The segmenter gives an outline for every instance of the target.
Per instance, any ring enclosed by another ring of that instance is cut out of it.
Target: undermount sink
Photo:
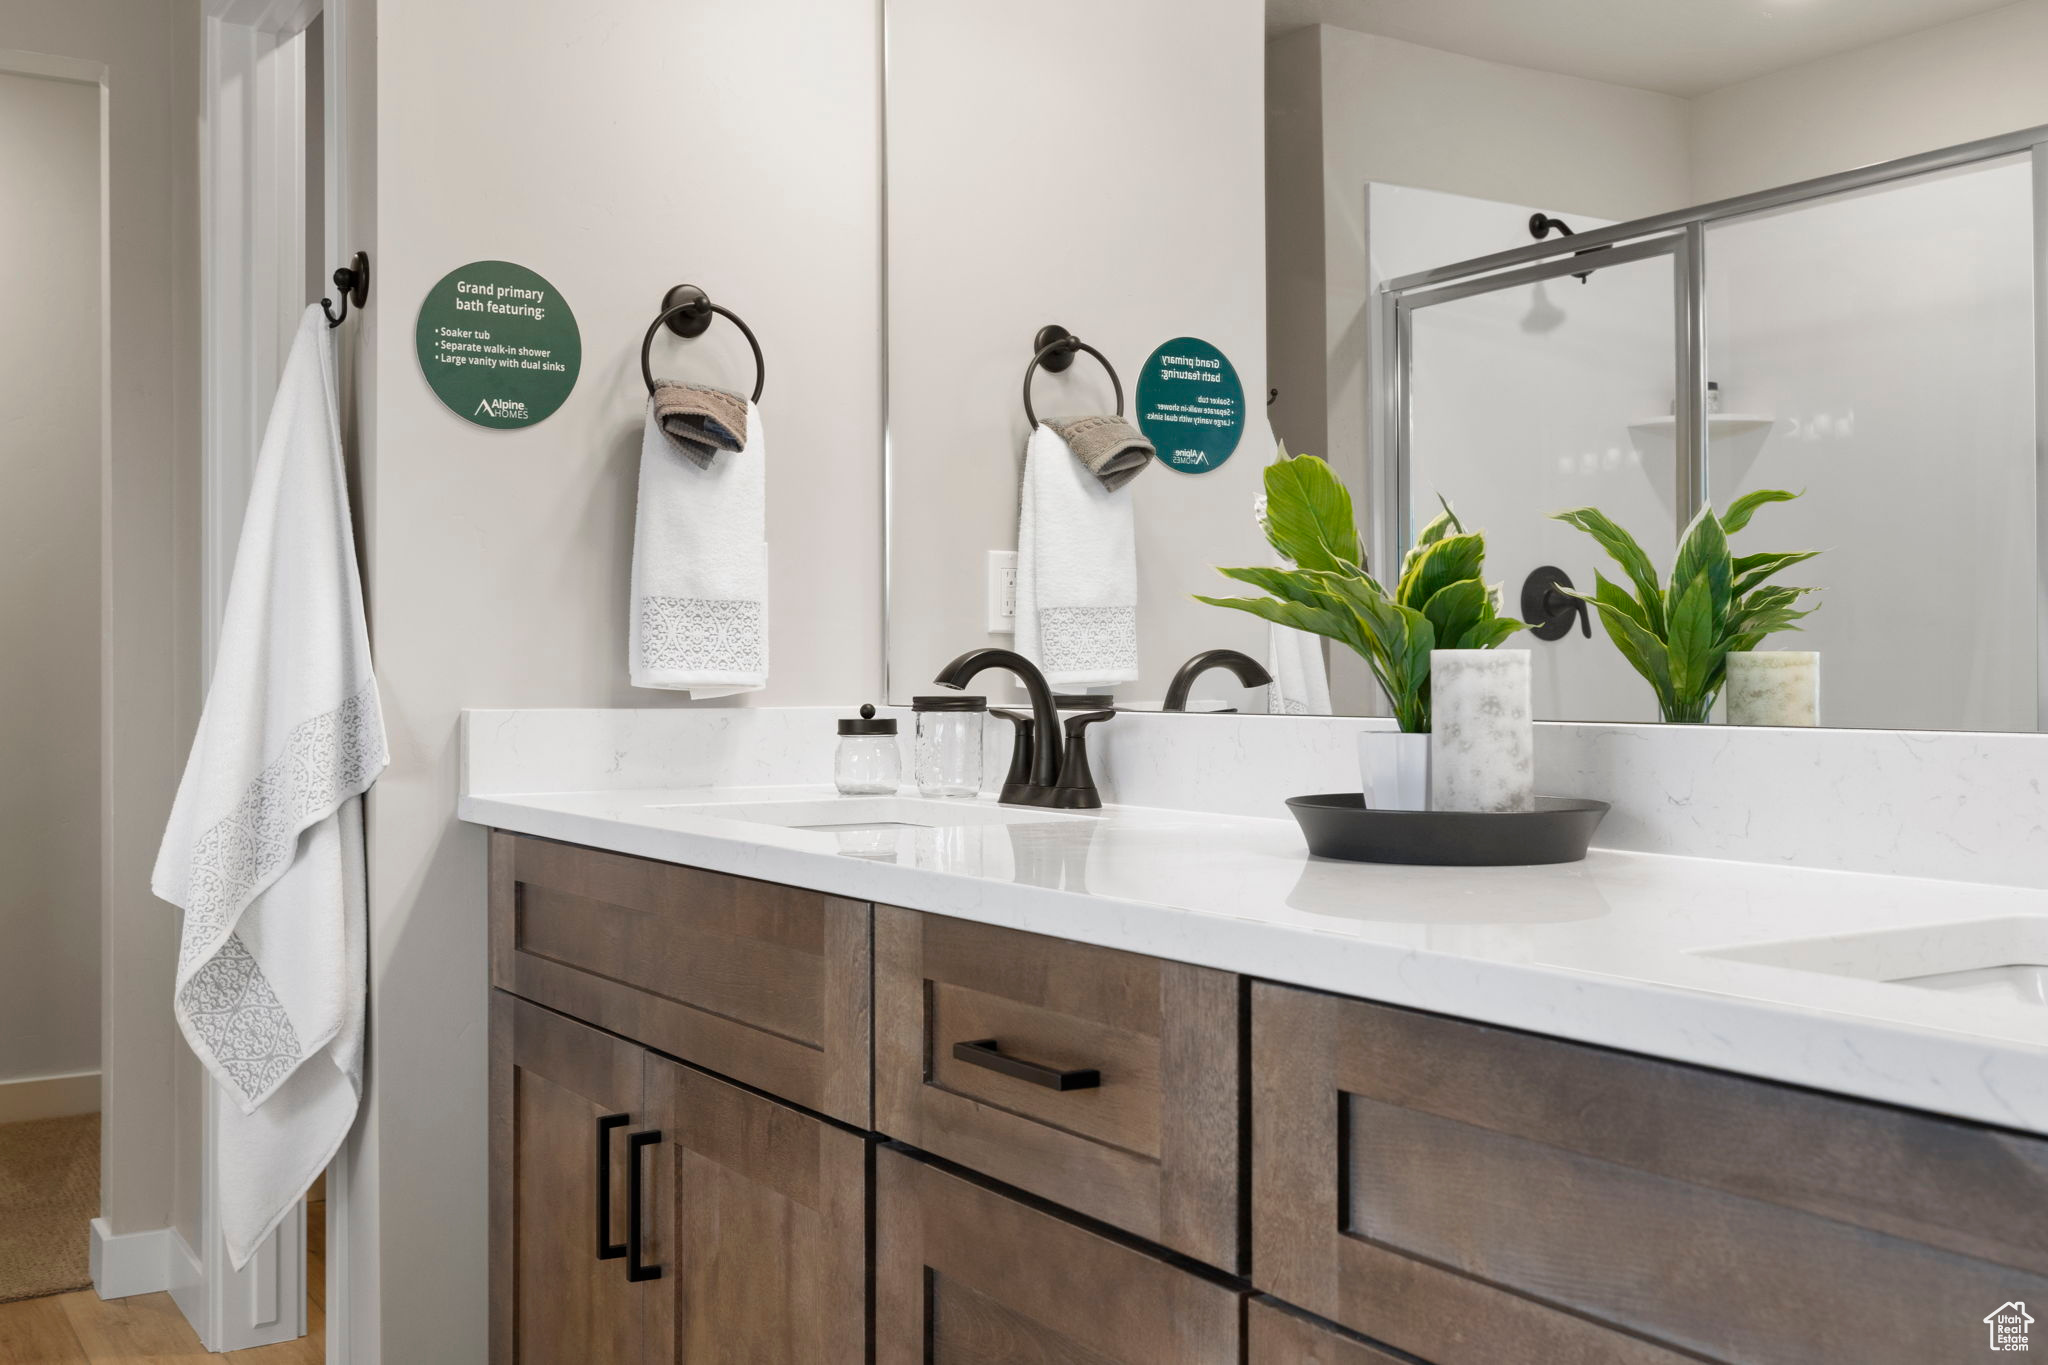
[[[1002,805],[987,800],[881,796],[827,799],[700,804],[681,803],[659,806],[654,809],[686,811],[701,816],[795,829],[834,832],[892,827],[947,828],[1033,824],[1091,818],[1072,813]]]
[[[1706,956],[2038,1006],[2048,1006],[2048,916],[2013,916],[1953,924],[1918,926],[1742,946],[1704,951]]]

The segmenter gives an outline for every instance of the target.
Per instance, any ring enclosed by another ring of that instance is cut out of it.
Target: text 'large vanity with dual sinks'
[[[497,1360],[1284,1362],[1921,1362],[1969,1359],[2001,1304],[2048,1301],[2048,1012],[2039,1001],[2045,893],[2021,888],[1599,849],[1581,863],[1535,868],[1400,867],[1307,860],[1290,821],[1232,812],[1355,721],[1119,715],[1098,762],[1112,801],[1091,813],[962,800],[836,796],[828,785],[830,709],[474,713],[465,718],[465,819],[490,827],[492,1338]],[[1222,753],[1264,736],[1270,757],[1209,788],[1154,750],[1171,730]],[[1186,808],[1117,802],[1185,791]],[[1698,783],[1695,816],[1711,821],[1718,794]]]

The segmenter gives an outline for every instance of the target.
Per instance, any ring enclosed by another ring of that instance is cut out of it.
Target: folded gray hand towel
[[[716,387],[659,379],[649,400],[657,423],[673,447],[701,469],[708,469],[719,454],[743,450],[747,439],[748,400],[744,396]]]
[[[1095,415],[1075,418],[1046,419],[1045,424],[1065,441],[1082,464],[1103,483],[1106,489],[1114,491],[1135,478],[1154,457],[1156,448],[1128,421],[1119,415]]]

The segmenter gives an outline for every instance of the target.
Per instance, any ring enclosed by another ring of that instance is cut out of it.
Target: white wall
[[[1159,700],[1178,665],[1203,648],[1234,647],[1265,657],[1265,628],[1251,618],[1191,601],[1190,593],[1236,593],[1212,568],[1267,559],[1251,510],[1273,447],[1262,420],[1266,396],[1261,13],[1243,0],[1048,0],[1032,5],[960,5],[951,0],[892,0],[889,6],[888,299],[892,511],[889,656],[892,696],[904,701],[963,649],[1013,639],[985,631],[985,552],[1016,547],[1019,473],[1027,433],[1019,387],[1039,327],[1057,321],[1103,351],[1120,372],[1131,413],[1139,369],[1154,347],[1183,334],[1208,339],[1233,361],[1243,386],[1248,425],[1234,456],[1218,471],[1185,476],[1157,462],[1132,484],[1138,543],[1140,679],[1115,689],[1122,701]],[[1034,404],[1040,416],[1112,411],[1112,389],[1096,360],[1083,354],[1066,374],[1035,379]],[[1244,695],[1221,676],[1209,679],[1204,695]]]
[[[2017,4],[1725,87],[1692,100],[1691,169],[1694,199],[1703,202],[2048,122],[2048,0],[2023,0]]]
[[[643,390],[637,347],[668,286],[691,280],[748,319],[766,351],[773,668],[770,688],[737,704],[837,701],[877,690],[880,673],[879,23],[875,5],[818,0],[769,6],[738,0],[626,0],[596,8],[533,0],[482,7],[385,0],[375,10],[375,283],[363,318],[364,497],[372,632],[394,760],[370,800],[371,1085],[350,1207],[379,1250],[361,1291],[375,1298],[384,1360],[459,1365],[485,1358],[485,840],[454,820],[457,714],[466,705],[663,705],[680,699],[626,685],[627,580]],[[550,278],[576,313],[584,345],[581,378],[567,403],[541,425],[507,433],[469,425],[445,410],[420,376],[412,339],[419,299],[445,271],[480,257],[520,261]],[[745,383],[745,343],[721,321],[699,342],[657,341],[678,371]]]
[[[99,1059],[99,674],[101,389],[100,91],[96,84],[0,74],[0,236],[15,267],[6,323],[0,329],[0,518],[0,658],[0,773],[0,944],[0,1081],[98,1069]]]

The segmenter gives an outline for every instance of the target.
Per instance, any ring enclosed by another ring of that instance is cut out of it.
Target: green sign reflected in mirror
[[[1245,424],[1243,388],[1234,366],[1216,347],[1196,337],[1179,337],[1161,345],[1147,358],[1138,380],[1136,392],[1136,422],[1142,432],[1154,445],[1160,462],[1187,475],[1205,473],[1222,465],[1237,449]]]
[[[457,415],[480,426],[507,429],[531,426],[556,412],[574,388],[580,368],[580,335],[573,312],[548,280],[528,268],[505,261],[477,261],[449,272],[429,291],[420,308],[416,329],[416,351],[423,376],[440,400]]]

